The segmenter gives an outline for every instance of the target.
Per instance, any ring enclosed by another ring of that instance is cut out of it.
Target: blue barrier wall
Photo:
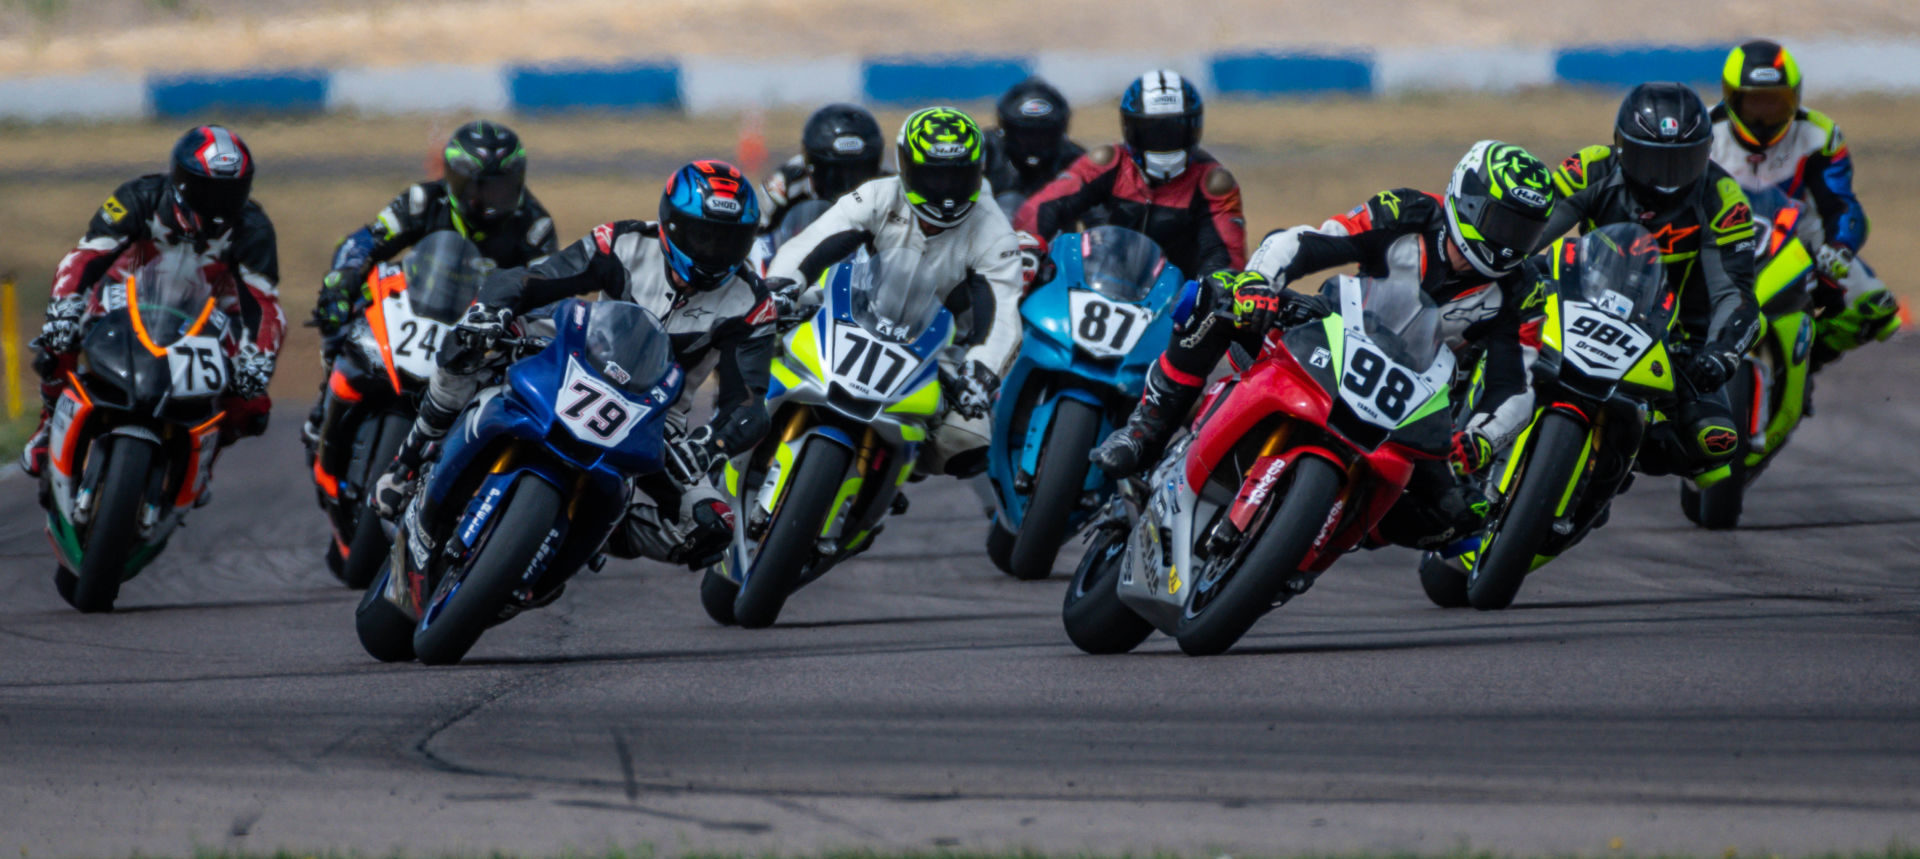
[[[636,64],[593,66],[514,66],[507,69],[507,88],[511,105],[518,112],[536,113],[587,109],[614,110],[673,109],[680,107],[680,69],[676,63],[641,63]]]
[[[1605,47],[1568,49],[1561,51],[1555,62],[1556,78],[1567,83],[1625,88],[1649,81],[1711,82],[1717,80],[1728,51],[1725,47],[1699,48],[1643,48],[1633,49]]]
[[[194,75],[149,78],[148,95],[155,117],[179,117],[214,113],[235,114],[264,113],[310,113],[323,111],[327,105],[329,73],[323,70],[290,70],[240,76]]]
[[[1223,95],[1255,97],[1323,93],[1367,93],[1373,90],[1371,58],[1357,55],[1328,55],[1247,53],[1216,56],[1210,64],[1214,89]]]
[[[870,59],[861,65],[862,89],[867,100],[876,103],[936,103],[994,98],[1030,74],[1030,64],[1022,59],[979,57],[958,57],[946,59],[920,60],[897,58]]]

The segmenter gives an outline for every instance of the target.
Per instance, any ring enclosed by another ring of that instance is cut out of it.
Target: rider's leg
[[[1113,477],[1126,477],[1157,460],[1171,435],[1196,404],[1210,372],[1241,334],[1230,322],[1211,313],[1214,307],[1222,306],[1217,286],[1205,281],[1197,285],[1184,313],[1176,311],[1175,326],[1166,352],[1148,369],[1140,402],[1134,408],[1125,425],[1113,432],[1090,454],[1091,461]]]

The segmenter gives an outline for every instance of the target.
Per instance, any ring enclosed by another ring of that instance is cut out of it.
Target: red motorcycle
[[[1062,617],[1072,642],[1090,654],[1131,651],[1155,629],[1173,636],[1188,655],[1221,654],[1242,637],[1262,615],[1304,591],[1341,555],[1365,544],[1379,544],[1375,528],[1403,493],[1417,460],[1445,457],[1451,433],[1449,394],[1455,363],[1440,334],[1440,312],[1415,282],[1340,276],[1323,287],[1336,311],[1320,321],[1269,334],[1259,356],[1246,371],[1219,381],[1207,392],[1193,430],[1175,441],[1147,480],[1130,479],[1092,528],[1092,541],[1067,591]]]

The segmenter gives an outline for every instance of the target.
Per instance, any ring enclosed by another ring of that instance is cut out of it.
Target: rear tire
[[[82,613],[111,612],[126,571],[127,563],[140,544],[136,535],[138,518],[157,451],[152,442],[129,436],[113,436],[103,452],[109,457],[97,493],[97,499],[69,603]],[[91,455],[101,455],[101,447],[97,446]]]
[[[740,587],[724,576],[709,569],[703,576],[700,586],[700,595],[702,606],[711,619],[724,626],[737,625],[734,610],[734,604],[740,592]]]
[[[1727,388],[1733,416],[1739,428],[1736,434],[1738,442],[1731,461],[1730,475],[1714,485],[1698,491],[1697,517],[1688,517],[1702,527],[1711,530],[1728,530],[1737,528],[1742,514],[1748,479],[1745,460],[1749,447],[1747,430],[1751,425],[1754,399],[1752,385],[1754,366],[1751,361],[1743,361],[1733,383]],[[1683,482],[1683,506],[1686,502],[1684,492],[1692,487]]]
[[[355,613],[356,630],[360,643],[369,655],[382,662],[408,661],[414,659],[413,633],[415,624],[406,614],[383,596],[388,583],[387,568],[383,566],[373,582],[368,585]]]
[[[497,618],[513,592],[517,588],[565,504],[558,490],[539,478],[524,475],[516,480],[510,495],[486,539],[464,577],[432,623],[413,634],[413,648],[420,662],[433,665],[458,663]]]
[[[1284,498],[1218,595],[1196,614],[1182,618],[1175,636],[1183,652],[1193,656],[1216,655],[1229,649],[1268,611],[1313,544],[1341,492],[1343,475],[1334,465],[1316,456],[1305,456],[1297,460]]]
[[[1069,536],[1070,518],[1079,505],[1090,464],[1088,456],[1098,438],[1101,416],[1094,408],[1078,400],[1063,397],[1056,405],[1052,423],[1037,465],[1033,491],[1019,531],[1010,549],[1006,571],[1018,580],[1040,580],[1050,576],[1061,546]]]
[[[1089,654],[1114,654],[1130,652],[1152,634],[1154,627],[1123,603],[1118,594],[1118,581],[1127,559],[1126,543],[1128,531],[1113,526],[1097,532],[1074,573],[1065,593],[1062,616],[1067,635],[1076,647]]]
[[[374,514],[363,497],[357,506],[347,554],[342,562],[340,576],[348,588],[364,589],[375,577],[387,560],[385,551],[391,544],[380,517]],[[360,477],[363,495],[370,495],[374,483],[394,458],[411,427],[411,422],[401,416],[389,414],[383,417],[372,449],[373,453]]]
[[[798,583],[808,561],[814,557],[816,544],[851,462],[852,452],[839,444],[824,442],[809,445],[801,452],[801,460],[780,503],[770,530],[754,559],[751,570],[733,605],[735,621],[743,628],[763,628],[773,624]]]
[[[1505,609],[1512,603],[1553,525],[1560,496],[1571,479],[1581,446],[1587,443],[1588,428],[1558,411],[1542,415],[1513,494],[1498,525],[1488,530],[1468,580],[1468,600],[1474,608],[1484,610]]]
[[[1468,575],[1448,565],[1438,553],[1429,551],[1423,554],[1419,569],[1419,575],[1424,592],[1433,604],[1442,608],[1464,608],[1470,606],[1468,595]]]

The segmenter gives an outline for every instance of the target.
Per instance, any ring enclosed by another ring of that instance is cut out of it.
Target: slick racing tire
[[[1078,400],[1063,397],[1057,404],[1038,462],[1032,493],[1018,533],[1010,550],[1006,571],[1018,580],[1040,580],[1050,576],[1061,546],[1070,535],[1070,518],[1079,505],[1090,464],[1089,454],[1098,439],[1101,416],[1096,409]]]
[[[108,459],[97,493],[97,500],[88,529],[70,604],[82,613],[108,612],[112,610],[130,558],[141,544],[137,536],[138,516],[158,451],[153,442],[129,436],[112,436],[95,445],[92,456],[106,455]]]
[[[1425,594],[1434,605],[1443,608],[1464,608],[1470,606],[1467,589],[1468,575],[1453,568],[1436,552],[1424,552],[1419,568],[1419,576]]]
[[[778,505],[765,540],[753,558],[750,571],[734,604],[734,618],[742,628],[763,628],[773,625],[816,553],[815,547],[852,460],[852,452],[839,444],[817,440],[803,448],[798,465]]]
[[[1065,593],[1062,616],[1067,635],[1076,647],[1089,654],[1117,654],[1132,651],[1154,631],[1152,625],[1123,603],[1118,594],[1118,582],[1126,561],[1127,529],[1109,526],[1097,532],[1074,573]]]
[[[1255,542],[1216,586],[1221,589],[1196,610],[1193,605],[1202,598],[1200,581],[1195,582],[1175,636],[1182,651],[1193,656],[1215,655],[1226,651],[1272,608],[1289,578],[1294,575],[1328,518],[1342,490],[1343,473],[1331,463],[1317,456],[1302,456],[1293,465],[1285,494],[1260,533],[1247,537]]]
[[[1574,475],[1581,447],[1587,443],[1588,428],[1561,412],[1549,411],[1540,416],[1515,485],[1509,487],[1512,496],[1498,521],[1490,524],[1468,579],[1468,600],[1475,609],[1498,610],[1510,606],[1532,566],[1533,560],[1549,538],[1560,499]]]
[[[565,505],[559,490],[535,476],[519,477],[483,541],[472,552],[472,560],[437,613],[414,632],[413,645],[418,660],[427,665],[459,663],[485,630],[496,622],[512,593],[518,586]],[[445,575],[455,576],[460,570],[449,570]]]
[[[995,567],[1004,573],[1011,574],[1010,558],[1017,535],[1006,527],[999,515],[995,514],[990,520],[985,542],[988,556]]]
[[[388,565],[383,564],[372,583],[367,586],[355,613],[356,632],[364,650],[372,657],[382,662],[411,661],[415,655],[413,644],[414,622],[401,610],[384,597],[388,582]]]
[[[724,626],[737,625],[734,609],[734,605],[741,588],[725,576],[713,570],[708,570],[703,575],[700,585],[700,597],[702,606],[711,619]]]
[[[1749,480],[1745,462],[1750,445],[1745,429],[1737,433],[1738,441],[1732,458],[1730,474],[1709,488],[1695,490],[1690,481],[1682,481],[1682,507],[1689,520],[1707,530],[1728,530],[1737,528],[1743,512],[1744,496]],[[1727,388],[1732,412],[1738,427],[1751,427],[1751,410],[1755,401],[1753,388],[1754,364],[1745,360]]]
[[[354,525],[346,554],[341,563],[340,576],[347,588],[365,589],[385,564],[391,541],[380,518],[367,505],[366,498],[371,496],[374,483],[391,463],[411,426],[411,421],[401,416],[390,414],[381,418],[371,449],[372,454],[358,477],[363,497],[356,507]]]

